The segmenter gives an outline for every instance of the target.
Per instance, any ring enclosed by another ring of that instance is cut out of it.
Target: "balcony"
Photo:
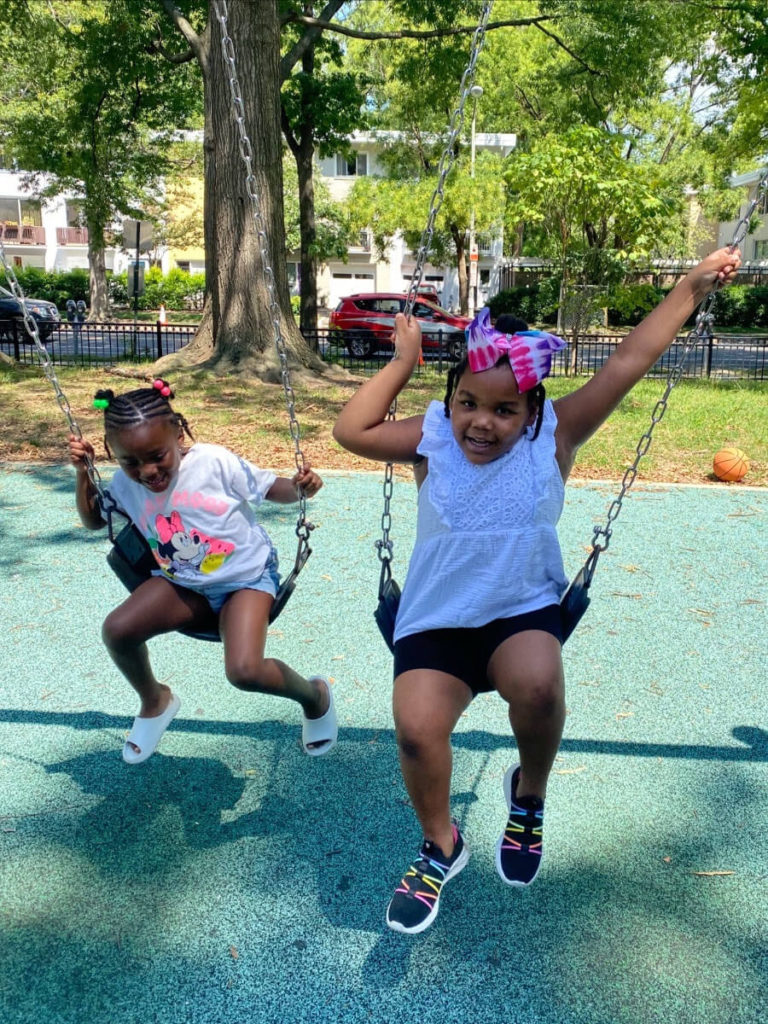
[[[43,226],[29,225],[24,224],[20,225],[16,222],[5,221],[0,223],[0,236],[3,241],[15,244],[36,245],[45,245],[45,230]]]
[[[357,239],[349,247],[349,251],[353,253],[370,253],[372,249],[373,237],[372,232],[367,229],[360,231]]]
[[[57,244],[63,246],[70,244],[75,245],[88,245],[88,229],[80,227],[56,227],[56,234]]]

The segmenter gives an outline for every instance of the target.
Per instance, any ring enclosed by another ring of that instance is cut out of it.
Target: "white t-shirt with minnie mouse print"
[[[118,469],[107,487],[118,506],[134,523],[147,540],[158,564],[152,575],[163,576],[182,586],[203,590],[208,586],[256,580],[262,573],[274,549],[269,536],[257,520],[255,509],[264,499],[277,478],[274,472],[260,469],[222,446],[196,442],[182,458],[178,472],[165,491],[156,495]]]

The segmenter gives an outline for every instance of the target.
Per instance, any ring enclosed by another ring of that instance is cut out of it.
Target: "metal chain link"
[[[301,430],[295,411],[295,396],[290,379],[287,347],[281,331],[281,313],[277,298],[274,274],[269,257],[266,226],[257,189],[257,183],[253,168],[253,149],[245,125],[245,109],[237,71],[234,44],[228,33],[228,6],[226,0],[212,0],[214,13],[220,27],[223,59],[228,70],[228,80],[232,103],[233,116],[237,129],[240,154],[246,169],[246,190],[249,198],[260,250],[262,266],[269,297],[269,309],[272,322],[274,342],[280,364],[281,376],[290,428],[290,434],[294,444],[294,457],[297,470],[302,472],[307,464],[300,444]],[[308,538],[315,525],[307,521],[306,494],[299,486],[299,513],[295,534],[299,537],[299,551],[296,562],[296,571],[305,562],[310,552]]]
[[[681,379],[687,357],[700,340],[710,335],[714,319],[712,310],[721,284],[717,281],[699,305],[694,327],[685,338],[681,354],[676,364],[669,372],[664,392],[652,411],[650,425],[638,441],[634,460],[624,473],[619,493],[610,505],[604,525],[594,528],[591,552],[583,568],[585,582],[588,587],[594,573],[599,555],[609,547],[613,524],[621,510],[624,497],[633,484],[637,475],[639,463],[650,448],[654,429],[664,416],[671,392]],[[740,246],[748,231],[751,218],[763,194],[768,194],[768,167],[760,180],[754,197],[748,204],[745,212],[737,222],[729,248],[733,251]]]
[[[83,435],[57,377],[50,355],[40,337],[37,323],[28,310],[25,296],[12,265],[9,261],[2,240],[0,236],[0,257],[10,289],[20,305],[26,331],[34,343],[41,366],[46,376],[52,385],[58,405],[66,417],[71,432],[77,439],[82,439]],[[105,489],[99,473],[90,456],[86,456],[85,461],[87,475],[99,498],[99,502],[105,511],[116,505]]]
[[[448,135],[438,166],[437,184],[431,197],[429,211],[418,249],[416,262],[407,294],[404,309],[405,316],[410,317],[422,277],[423,269],[432,240],[436,219],[443,201],[445,180],[455,161],[457,148],[456,143],[463,125],[465,105],[474,81],[477,61],[485,41],[486,28],[493,5],[493,0],[485,0],[480,20],[473,34],[469,60],[461,79],[459,104],[453,113],[449,125]],[[384,506],[381,521],[382,536],[375,544],[382,567],[380,591],[389,575],[389,563],[393,557],[393,545],[389,535],[392,523],[390,508],[394,482],[394,463],[386,462],[383,486]],[[395,420],[397,409],[397,396],[388,410],[387,421]]]

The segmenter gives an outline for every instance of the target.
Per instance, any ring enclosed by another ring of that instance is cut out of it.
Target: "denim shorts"
[[[495,689],[488,679],[488,665],[496,649],[509,637],[527,630],[538,630],[550,633],[562,643],[561,609],[558,603],[513,617],[495,620],[480,627],[435,629],[407,635],[396,642],[394,650],[394,678],[409,670],[430,669],[443,672],[461,679],[472,691],[473,695]]]
[[[263,572],[258,578],[248,581],[231,581],[227,583],[198,589],[197,592],[206,598],[214,612],[218,613],[232,594],[238,591],[247,589],[265,592],[275,597],[280,584],[280,576],[278,570],[278,558],[276,552],[273,548]]]

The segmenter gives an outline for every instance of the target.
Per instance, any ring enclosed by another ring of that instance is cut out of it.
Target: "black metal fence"
[[[58,323],[44,338],[52,362],[57,365],[97,365],[124,362],[151,362],[186,345],[195,334],[196,325],[107,322],[76,324]],[[768,336],[718,333],[698,344],[686,361],[683,377],[768,381]],[[367,374],[375,372],[392,358],[392,344],[376,332],[354,331],[354,337],[345,338],[337,332],[325,329],[305,334],[307,342],[325,361],[336,363],[356,373]],[[599,369],[622,340],[615,334],[589,334],[570,341],[567,348],[554,355],[552,376],[590,376]],[[423,364],[416,369],[417,376],[426,372],[445,373],[460,353],[460,336],[438,331],[424,339]],[[38,353],[18,320],[0,320],[0,350],[21,363],[35,364]],[[685,336],[681,336],[648,372],[650,377],[665,377],[680,358]]]
[[[688,378],[745,379],[768,380],[768,336],[745,335],[720,333],[700,342],[687,358],[683,376]],[[318,331],[307,337],[309,344],[325,358],[357,373],[373,373],[392,357],[392,345],[377,340],[373,332],[356,331],[356,344],[343,345],[334,332]],[[552,376],[591,376],[602,366],[621,341],[621,337],[614,334],[589,334],[570,341],[568,347],[553,355]],[[457,361],[456,334],[433,336],[434,343],[423,347],[424,364],[416,370],[417,374],[425,370],[444,372]],[[666,377],[681,357],[686,336],[682,334],[649,371],[648,377]],[[369,350],[365,355],[355,354],[361,352],[360,340],[368,333]]]
[[[185,325],[137,322],[87,322],[80,324],[61,322],[54,325],[39,323],[39,331],[52,362],[57,365],[96,365],[123,362],[150,362],[181,348],[191,340],[197,329],[196,325]],[[19,362],[33,365],[39,360],[36,349],[20,318],[0,320],[0,350]]]

